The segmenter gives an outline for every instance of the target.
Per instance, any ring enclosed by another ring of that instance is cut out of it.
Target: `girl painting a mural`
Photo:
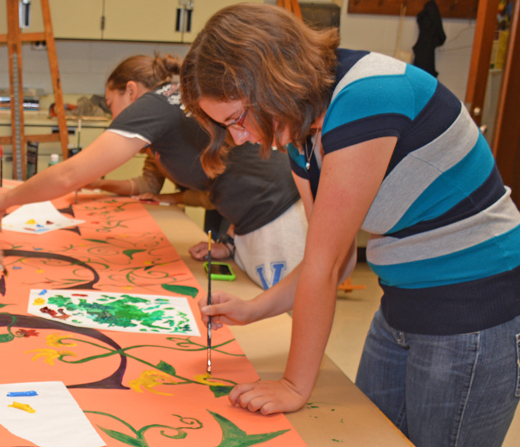
[[[261,4],[242,4],[224,8],[210,19],[193,44],[180,70],[183,102],[213,136],[202,158],[203,167],[210,175],[218,171],[227,148],[221,148],[227,130],[238,146],[248,141],[261,144],[264,155],[275,145],[280,148],[287,145],[293,171],[310,218],[304,258],[298,269],[274,287],[248,302],[225,293],[213,292],[211,307],[201,300],[201,312],[206,322],[210,315],[215,329],[224,324],[246,324],[293,309],[292,339],[287,365],[282,380],[239,384],[230,395],[231,403],[264,414],[294,411],[305,405],[315,382],[333,320],[337,285],[351,257],[353,241],[360,227],[371,234],[367,247],[367,260],[379,278],[384,294],[368,334],[355,383],[417,447],[486,447],[502,445],[519,400],[520,280],[520,215],[500,177],[489,147],[460,100],[426,72],[381,54],[340,49],[337,30],[313,31],[290,13],[278,7]]]
[[[302,257],[307,224],[303,206],[293,180],[288,160],[284,154],[275,151],[269,159],[260,159],[256,146],[247,143],[229,157],[226,168],[221,168],[222,175],[210,179],[204,172],[200,163],[200,154],[209,141],[208,136],[193,118],[187,117],[181,102],[179,86],[174,80],[180,69],[180,60],[167,55],[162,57],[133,56],[120,63],[109,77],[106,86],[106,101],[112,112],[113,120],[109,128],[79,154],[39,173],[20,186],[0,193],[0,212],[12,206],[49,200],[81,188],[120,166],[146,147],[150,148],[163,171],[178,185],[192,190],[209,192],[209,198],[215,209],[231,223],[230,235],[214,246],[214,259],[223,259],[233,256],[238,265],[260,286],[268,288],[285,276],[299,263]],[[194,258],[202,260],[206,253],[197,244],[191,251]],[[131,180],[127,183],[130,188],[129,195],[139,194],[138,185]]]

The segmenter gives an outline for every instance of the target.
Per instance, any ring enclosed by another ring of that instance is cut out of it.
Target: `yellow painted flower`
[[[200,375],[196,375],[194,376],[194,380],[199,383],[211,386],[228,386],[231,384],[227,383],[219,382],[211,377],[211,375],[206,373],[207,374]]]
[[[58,351],[50,349],[38,349],[30,351],[25,351],[25,353],[30,353],[34,352],[38,353],[31,359],[34,361],[43,356],[45,363],[50,365],[54,365],[54,360],[59,358],[61,356],[65,356],[65,355],[77,357],[75,353],[68,351]]]
[[[41,298],[38,298],[34,300],[33,305],[37,305],[36,306],[45,304],[45,299]]]
[[[178,383],[169,375],[161,371],[151,370],[146,370],[141,373],[141,376],[137,379],[130,381],[129,385],[134,391],[142,393],[143,391],[141,387],[150,392],[157,394],[165,395],[169,396],[174,394],[164,393],[152,389],[156,386],[164,384],[174,384]]]
[[[55,347],[70,346],[70,347],[77,346],[77,344],[73,342],[62,342],[63,339],[71,338],[68,336],[64,336],[58,333],[55,334],[51,334],[46,337],[47,343],[47,345],[54,347]]]

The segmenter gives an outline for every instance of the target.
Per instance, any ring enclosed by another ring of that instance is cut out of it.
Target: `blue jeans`
[[[435,336],[404,333],[389,327],[380,310],[374,316],[365,344],[356,380],[356,384],[403,433],[418,447],[498,447],[502,445],[520,398],[520,317],[501,325],[478,332],[452,336]]]

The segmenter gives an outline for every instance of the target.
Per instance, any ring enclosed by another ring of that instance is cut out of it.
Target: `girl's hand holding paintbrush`
[[[211,293],[211,305],[207,306],[207,296],[203,296],[198,302],[203,321],[207,326],[210,315],[212,320],[212,329],[220,329],[224,324],[229,325],[245,325],[257,320],[254,316],[255,314],[255,306],[253,301],[246,301],[222,291],[217,291]]]

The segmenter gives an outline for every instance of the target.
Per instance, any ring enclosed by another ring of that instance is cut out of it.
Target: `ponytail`
[[[174,76],[179,74],[181,63],[180,59],[171,55],[163,55],[155,54],[154,57],[142,55],[133,56],[121,62],[109,76],[106,85],[110,90],[118,90],[125,91],[128,81],[140,82],[147,88],[151,90],[172,81]]]

